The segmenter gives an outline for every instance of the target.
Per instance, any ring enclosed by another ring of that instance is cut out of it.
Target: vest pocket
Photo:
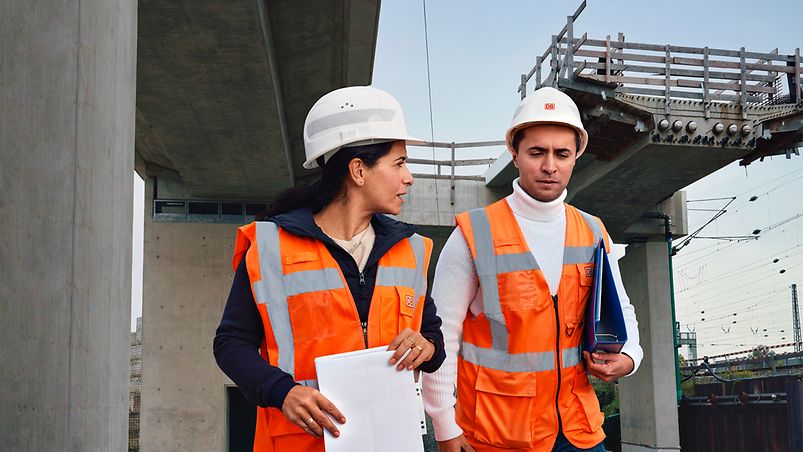
[[[561,300],[562,306],[562,314],[564,325],[564,332],[568,337],[572,337],[575,333],[581,334],[588,298],[591,292],[591,287],[593,283],[593,264],[588,263],[586,264],[576,264],[577,276],[563,274],[568,284],[570,282],[570,294],[577,294],[576,303],[569,300]]]
[[[581,427],[585,432],[592,433],[597,431],[601,428],[604,421],[604,414],[601,412],[598,400],[584,369],[576,374],[573,383],[572,392],[576,399],[575,404],[577,410],[575,414],[576,418],[572,423]]]
[[[331,293],[326,291],[310,292],[288,297],[288,306],[294,342],[305,342],[319,340],[336,335],[335,319],[337,319],[335,301]]]
[[[529,373],[503,372],[480,367],[478,373],[475,388],[476,403],[475,408],[475,420],[473,436],[479,441],[496,447],[513,448],[528,448],[532,446],[533,440],[532,424],[533,420],[533,406],[536,393],[536,385],[535,376]]]

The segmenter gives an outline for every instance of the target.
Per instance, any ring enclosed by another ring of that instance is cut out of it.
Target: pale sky
[[[430,125],[423,7],[421,1],[383,0],[372,85],[390,91],[402,103],[411,132],[421,138],[459,142],[501,140],[520,97],[517,91],[520,74],[528,71],[580,2],[429,0],[427,14],[434,137]],[[738,196],[724,215],[700,234],[706,236],[748,235],[755,229],[763,229],[760,240],[733,242],[698,239],[679,252],[674,261],[678,320],[687,328],[696,329],[700,356],[751,348],[756,343],[775,344],[792,340],[790,284],[803,284],[803,217],[769,228],[803,212],[799,194],[803,189],[803,157],[777,158],[743,168],[732,165],[688,187],[688,199]],[[678,45],[767,52],[777,47],[782,54],[790,54],[803,45],[803,32],[798,22],[803,15],[803,2],[797,0],[777,1],[761,5],[745,1],[698,1],[676,0],[649,11],[642,0],[592,0],[574,26],[576,37],[587,31],[592,40],[623,32],[630,42]],[[141,313],[142,182],[135,176],[135,208],[132,325]],[[462,153],[458,158],[497,157],[502,148]],[[708,220],[712,212],[692,211],[689,218],[692,230]],[[689,208],[715,209],[724,206],[724,202],[690,203]],[[432,159],[432,149],[411,149],[411,156]],[[436,158],[447,158],[446,151],[437,151]]]

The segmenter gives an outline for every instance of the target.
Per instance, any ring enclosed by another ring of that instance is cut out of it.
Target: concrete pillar
[[[645,356],[636,375],[621,379],[619,384],[622,452],[671,451],[680,449],[674,361],[673,329],[671,312],[669,270],[666,242],[645,242],[628,245],[626,254],[619,262],[624,284],[637,315],[641,345]]]
[[[180,223],[154,222],[152,213],[153,183],[147,180],[145,190],[144,265],[143,276],[142,374],[140,428],[140,447],[142,452],[154,452],[178,450],[227,451],[227,413],[225,387],[232,382],[217,368],[212,351],[212,341],[223,311],[233,278],[231,261],[237,225],[228,224]]]
[[[137,2],[120,0],[47,1],[3,0],[0,4],[0,318],[0,362],[3,366],[0,396],[0,449],[19,451],[118,451],[127,449],[132,235],[132,178],[134,154],[136,30]]]

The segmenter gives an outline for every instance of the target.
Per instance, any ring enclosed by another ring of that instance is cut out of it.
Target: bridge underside
[[[305,116],[312,104],[324,93],[345,85],[370,84],[372,72],[379,12],[379,0],[320,0],[304,2],[236,0],[231,2],[170,0],[166,1],[142,0],[139,5],[136,136],[136,167],[141,176],[161,179],[159,197],[254,200],[267,200],[293,184],[302,171],[303,154],[302,129]]]

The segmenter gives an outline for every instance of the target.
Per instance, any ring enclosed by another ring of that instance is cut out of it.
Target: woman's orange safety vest
[[[458,372],[456,417],[468,440],[478,452],[513,449],[532,451],[550,451],[561,429],[570,442],[580,448],[592,448],[606,437],[601,428],[604,418],[581,359],[582,330],[586,303],[593,277],[593,250],[599,238],[607,235],[600,220],[566,204],[566,234],[562,274],[557,294],[554,298],[507,202],[503,199],[485,208],[466,212],[457,216],[457,222],[470,247],[481,289],[483,312],[476,316],[469,313],[463,324],[463,335],[458,360]]]
[[[321,241],[291,234],[272,222],[260,221],[238,228],[233,263],[235,271],[244,255],[253,294],[264,327],[264,337],[260,352],[266,361],[291,375],[299,384],[317,387],[314,358],[318,357],[388,344],[404,328],[420,331],[427,288],[426,278],[433,241],[416,234],[399,242],[380,258],[367,324],[362,324],[353,298],[338,264]],[[254,451],[262,452],[305,451],[324,451],[324,441],[313,437],[285,418],[280,409],[258,407]]]

